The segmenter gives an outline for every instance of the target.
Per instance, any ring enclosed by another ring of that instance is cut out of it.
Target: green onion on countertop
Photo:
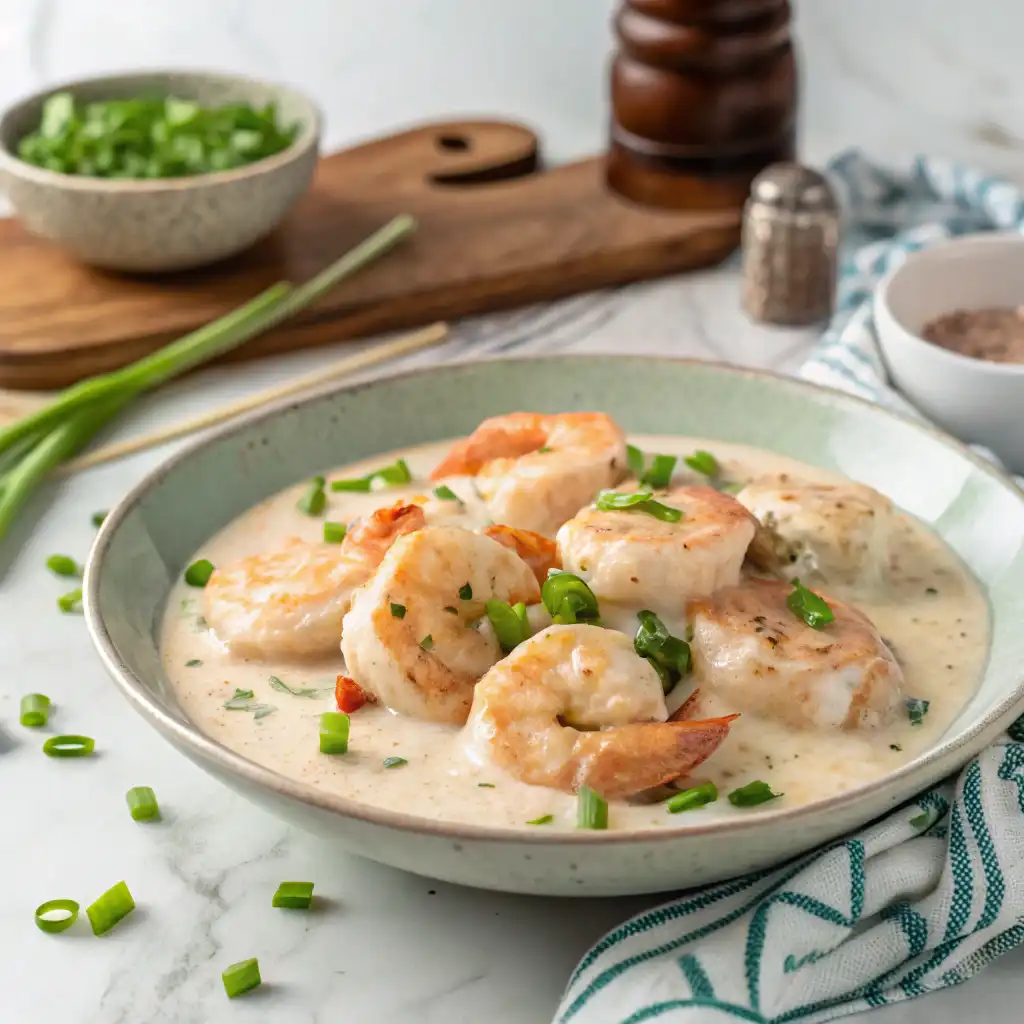
[[[52,934],[63,932],[72,926],[78,918],[79,910],[79,905],[76,901],[68,899],[53,899],[45,902],[36,908],[34,917],[37,927],[42,931]]]
[[[398,216],[306,283],[296,286],[285,281],[271,286],[239,308],[122,369],[89,378],[61,391],[52,402],[0,430],[0,540],[6,534],[20,510],[34,491],[57,466],[76,455],[108,423],[137,396],[231,350],[304,310],[348,277],[379,258],[414,231],[417,223],[410,215]]]
[[[46,564],[48,569],[56,575],[63,577],[81,577],[83,570],[70,556],[56,554],[49,557]]]
[[[152,788],[147,786],[141,786],[130,789],[126,794],[126,799],[132,819],[136,821],[157,821],[161,817],[158,803]]]
[[[95,740],[90,737],[73,734],[66,734],[49,737],[44,743],[41,750],[48,756],[58,758],[74,758],[88,756],[92,754],[95,748]]]
[[[121,881],[112,887],[85,909],[94,934],[98,936],[107,933],[135,909],[135,902],[125,882]]]
[[[281,882],[272,899],[272,906],[276,908],[301,909],[309,909],[311,905],[314,883],[310,882]]]
[[[251,958],[230,966],[222,972],[222,978],[228,998],[235,998],[254,988],[258,987],[261,983],[261,977],[257,958]]]
[[[22,697],[20,704],[20,723],[23,727],[38,728],[46,725],[51,711],[52,705],[50,700],[45,694],[31,693]]]

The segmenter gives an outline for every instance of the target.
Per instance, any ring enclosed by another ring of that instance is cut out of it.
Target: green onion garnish
[[[272,899],[272,906],[277,908],[300,909],[309,909],[312,899],[314,883],[310,882],[281,882],[278,887]]]
[[[815,629],[822,629],[826,625],[834,621],[834,614],[826,602],[817,594],[802,585],[798,578],[792,578],[792,583],[794,590],[788,595],[786,603],[790,610],[808,625]]]
[[[425,651],[429,651],[433,649],[434,643],[432,636],[428,633],[419,643],[420,648]]]
[[[348,750],[350,723],[349,715],[343,712],[325,712],[320,715],[319,738],[319,748],[321,753],[333,755],[345,754]]]
[[[580,786],[578,793],[578,814],[577,827],[585,829],[606,830],[608,826],[608,803],[588,786]]]
[[[573,624],[581,622],[596,622],[599,618],[599,607],[596,597],[588,586],[580,577],[568,572],[551,569],[541,589],[542,602],[557,624]]]
[[[768,784],[760,780],[756,780],[729,793],[728,798],[731,805],[738,807],[752,807],[781,797],[783,794],[773,792]]]
[[[642,486],[658,489],[664,489],[670,485],[672,474],[678,460],[678,456],[670,455],[656,454],[653,458],[651,465],[643,475],[640,481]]]
[[[48,569],[58,576],[67,577],[80,577],[82,574],[82,569],[75,560],[68,556],[57,554],[49,557],[46,563]]]
[[[121,881],[108,890],[85,909],[94,934],[99,936],[109,931],[135,909],[135,902],[125,882]]]
[[[76,901],[68,899],[55,899],[42,903],[35,911],[35,924],[41,931],[52,934],[63,932],[72,926],[78,918],[79,910],[79,905]],[[55,917],[50,915],[61,915]]]
[[[912,726],[920,726],[923,722],[924,718],[927,713],[930,706],[930,701],[919,698],[908,697],[905,701],[909,719]]]
[[[393,465],[384,467],[361,478],[332,481],[330,485],[332,490],[346,492],[368,492],[372,490],[374,482],[378,480],[387,485],[392,486],[410,482],[413,478],[408,466],[404,459],[399,458]]]
[[[485,606],[486,613],[501,647],[503,653],[507,654],[531,635],[524,604],[520,602],[513,606],[501,601],[489,600]]]
[[[341,543],[345,538],[347,531],[347,527],[345,523],[331,522],[325,522],[323,525],[323,540],[327,543]]]
[[[692,455],[685,458],[684,461],[686,465],[705,476],[714,477],[718,476],[720,472],[720,468],[714,456],[709,452],[702,450],[698,450]]]
[[[663,504],[653,498],[650,491],[643,491],[624,493],[611,490],[604,490],[599,493],[595,503],[597,509],[605,511],[627,511],[642,512],[662,521],[669,522],[679,522],[683,517],[682,511]]]
[[[57,598],[58,609],[65,614],[70,614],[80,612],[82,608],[83,592],[81,588],[77,588]]]
[[[270,675],[269,681],[271,688],[279,692],[287,693],[293,696],[312,699],[320,696],[320,690],[316,688],[297,688],[289,685],[275,675]]]
[[[109,513],[106,511],[99,511],[92,514],[91,519],[92,525],[97,528],[101,526]]]
[[[261,977],[257,958],[251,958],[231,965],[222,972],[222,978],[227,996],[233,999],[261,985]]]
[[[160,811],[153,789],[147,786],[141,786],[130,789],[126,794],[126,799],[132,819],[136,821],[152,821],[160,819]]]
[[[544,825],[554,821],[554,816],[551,814],[546,814],[531,820],[527,820],[526,824],[531,825]]]
[[[460,501],[457,495],[446,485],[443,484],[433,489],[433,494],[439,499],[449,501]]]
[[[87,736],[71,734],[50,737],[44,743],[42,749],[47,756],[63,758],[83,757],[92,754],[95,748],[95,740]]]
[[[326,506],[326,496],[324,492],[325,482],[324,477],[314,477],[306,491],[297,503],[298,510],[309,516],[314,517],[322,514]]]
[[[481,782],[476,785],[480,788],[496,788],[494,784],[485,782]]]
[[[391,756],[383,760],[383,768],[388,769],[404,766],[409,762],[404,757],[396,756]]]
[[[458,593],[460,600],[467,601],[472,600],[473,592],[471,584],[467,582],[460,588]]]
[[[20,724],[25,727],[36,728],[46,726],[51,709],[51,701],[46,695],[35,693],[22,696],[20,704]]]
[[[666,805],[669,813],[679,813],[702,807],[718,800],[718,791],[716,785],[710,781],[697,786],[681,791],[670,798]]]
[[[691,651],[688,643],[683,639],[670,635],[668,630],[656,614],[646,609],[637,613],[637,617],[640,623],[634,638],[634,649],[639,656],[648,659],[658,673],[662,681],[663,689],[667,693],[674,687],[681,677],[689,673],[691,665]]]
[[[643,475],[646,461],[644,453],[638,448],[632,445],[627,445],[626,449],[627,459],[627,463],[630,470],[638,479]]]
[[[184,580],[190,586],[198,588],[202,588],[206,586],[214,571],[215,567],[208,559],[199,559],[188,566],[184,574]]]
[[[404,618],[406,613],[406,607],[402,604],[391,602],[390,607],[391,615],[395,618],[400,619]]]
[[[252,700],[254,697],[254,691],[251,689],[246,689],[236,688],[233,696],[232,701],[243,700]],[[227,707],[229,702],[224,705]]]
[[[203,664],[202,660],[197,658],[193,658],[185,661],[185,667],[198,667]]]

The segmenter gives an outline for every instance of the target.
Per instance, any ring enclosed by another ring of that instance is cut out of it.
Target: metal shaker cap
[[[838,205],[832,189],[824,175],[813,169],[799,164],[789,162],[773,164],[758,174],[751,186],[751,202],[762,204],[766,207],[796,212],[821,213],[838,213]]]

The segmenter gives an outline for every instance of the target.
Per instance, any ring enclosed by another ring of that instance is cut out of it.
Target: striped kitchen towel
[[[638,1024],[649,1021],[679,1024],[822,1022],[962,983],[1024,938],[1024,717],[1006,736],[973,760],[961,774],[859,832],[786,864],[686,895],[628,921],[604,937],[587,953],[570,979],[554,1024]],[[870,299],[874,284],[909,253],[951,235],[986,229],[1020,229],[1024,223],[1024,199],[1013,186],[943,161],[920,158],[904,174],[884,170],[855,152],[842,155],[829,167],[847,215],[846,247],[834,319],[801,374],[813,382],[839,388],[914,415],[915,411],[888,385],[873,330]]]

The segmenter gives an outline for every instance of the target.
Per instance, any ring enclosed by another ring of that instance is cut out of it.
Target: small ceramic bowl
[[[958,310],[1024,306],[1024,236],[988,233],[961,237],[911,255],[878,285],[873,303],[879,344],[892,381],[917,408],[952,434],[968,442],[984,444],[1015,472],[1024,472],[1024,364],[1001,364],[964,356],[922,339],[922,330],[935,317]]]
[[[199,71],[153,71],[92,78],[49,87],[9,107],[0,117],[0,184],[22,225],[33,234],[56,243],[80,261],[103,268],[141,273],[181,270],[205,265],[238,253],[271,232],[308,187],[318,158],[322,116],[313,102],[294,89],[241,76]],[[179,178],[136,180],[95,178],[53,172],[24,162],[16,156],[19,141],[37,127],[45,100],[63,90],[84,101],[129,98],[145,94],[169,94],[210,106],[241,102],[261,106],[274,101],[281,122],[300,126],[293,144],[279,153],[237,169]]]

